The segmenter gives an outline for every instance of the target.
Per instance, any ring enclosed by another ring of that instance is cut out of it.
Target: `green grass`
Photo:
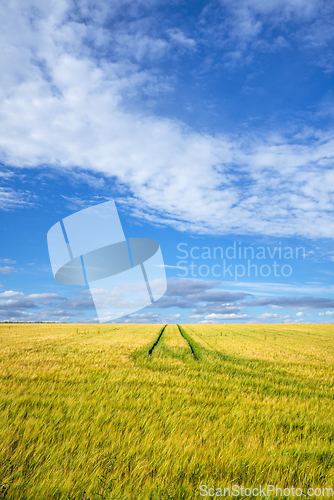
[[[146,325],[0,324],[0,481],[8,486],[6,500],[84,499],[191,499],[200,498],[200,484],[226,488],[235,484],[247,487],[269,484],[285,487],[334,487],[334,389],[333,385],[334,335],[333,325],[182,325],[179,330],[176,325]]]

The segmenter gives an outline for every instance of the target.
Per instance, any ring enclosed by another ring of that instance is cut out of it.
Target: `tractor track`
[[[148,353],[149,356],[151,356],[155,348],[156,348],[160,341],[164,331],[166,329],[167,325],[167,324],[163,326],[156,340],[149,350]]]
[[[183,329],[180,325],[177,325],[180,333],[183,338],[185,339],[189,346],[192,354],[195,360],[198,361],[200,360],[199,356],[193,343],[194,342],[191,338]]]

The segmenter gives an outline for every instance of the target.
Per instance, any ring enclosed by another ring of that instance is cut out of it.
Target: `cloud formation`
[[[17,190],[4,186],[0,186],[0,209],[5,211],[24,208],[28,208],[34,206],[35,202],[34,200],[34,196],[30,193],[26,191],[24,192]]]
[[[277,309],[288,308],[291,310],[300,310],[295,314],[299,319],[303,319],[304,313],[300,309],[304,310],[325,309],[334,308],[334,300],[330,298],[306,296],[302,297],[290,296],[277,297],[273,296],[257,298],[253,298],[252,294],[245,292],[233,292],[221,290],[220,287],[222,283],[218,281],[209,281],[193,279],[170,279],[168,282],[168,287],[166,295],[150,307],[156,309],[165,309],[173,307],[179,307],[182,309],[191,309],[191,313],[190,318],[199,319],[204,316],[204,320],[217,320],[240,319],[251,318],[245,311],[246,308],[265,307],[272,309]],[[290,316],[264,312],[256,318],[259,320],[277,320],[284,321],[290,319]],[[324,315],[331,316],[332,314],[323,312],[318,315]]]
[[[311,313],[304,312],[323,309],[317,316],[330,319],[334,314],[330,309],[334,309],[334,299],[322,297],[269,297],[255,298],[247,292],[232,292],[220,289],[221,283],[194,279],[170,279],[166,296],[141,311],[112,322],[152,323],[201,322],[249,321],[266,322],[278,322],[304,321]],[[74,290],[69,298],[56,293],[25,294],[21,292],[12,290],[5,290],[0,293],[0,321],[55,321],[98,322],[93,301],[89,290]],[[281,315],[271,312],[254,313],[254,308],[285,308],[291,311],[298,310],[293,314],[298,318],[294,321],[291,315],[285,313]],[[108,299],[121,304],[122,296],[117,297],[117,292]],[[165,313],[166,309],[180,307],[180,312],[172,310],[169,315]]]
[[[0,293],[0,321],[19,321],[26,322],[49,321],[85,321],[85,312],[95,310],[93,302],[89,293],[79,293],[68,299],[61,295],[54,293],[48,293],[32,294],[26,295],[22,292],[9,290]],[[93,321],[89,318],[89,322]]]
[[[275,52],[287,49],[293,44],[301,50],[315,51],[322,47],[322,59],[317,63],[327,71],[332,71],[331,44],[334,38],[333,21],[334,11],[333,4],[324,0],[269,0],[265,2],[258,0],[220,0],[210,2],[201,14],[202,20],[202,32],[205,39],[210,40],[214,39],[215,43],[224,47],[224,59],[226,66],[232,67],[242,64],[250,64],[257,52]]]
[[[81,168],[110,178],[114,177],[129,190],[135,203],[127,205],[135,216],[185,231],[220,234],[239,233],[292,236],[299,235],[309,238],[333,237],[334,153],[333,131],[301,126],[296,130],[235,134],[212,134],[195,130],[179,120],[165,118],[150,112],[150,107],[135,108],[133,101],[150,102],[173,90],[173,80],[161,72],[159,65],[170,59],[175,50],[193,49],[208,36],[208,26],[205,21],[213,8],[232,13],[224,27],[227,31],[227,40],[239,39],[234,52],[223,47],[224,57],[237,61],[251,44],[254,50],[265,50],[266,39],[260,38],[264,32],[297,18],[301,22],[298,38],[304,37],[305,43],[316,45],[316,19],[326,20],[333,12],[328,3],[319,0],[290,2],[246,0],[236,3],[228,0],[210,4],[199,20],[196,33],[187,35],[177,26],[159,28],[149,9],[158,9],[159,2],[124,1],[91,3],[83,0],[76,2],[69,0],[45,3],[39,0],[17,0],[0,6],[2,58],[2,71],[0,77],[0,159],[5,166],[32,167],[44,165],[67,170]],[[26,207],[24,200],[8,188],[2,188],[0,209]],[[286,44],[281,35],[269,43],[281,49]],[[218,44],[211,33],[211,41]]]
[[[188,279],[177,279],[173,278],[168,280],[168,285],[166,295],[150,306],[152,308],[162,309],[174,307],[180,307],[181,309],[192,308],[198,303],[205,302],[209,302],[214,308],[217,303],[217,307],[221,307],[220,304],[224,303],[224,310],[231,312],[235,310],[230,311],[229,304],[242,299],[250,295],[250,294],[242,292],[231,292],[218,289],[212,290],[222,283],[218,281],[209,281],[186,278]],[[195,312],[201,314],[200,307]]]
[[[0,267],[0,273],[3,274],[8,274],[14,271],[14,268],[10,266],[4,266]]]

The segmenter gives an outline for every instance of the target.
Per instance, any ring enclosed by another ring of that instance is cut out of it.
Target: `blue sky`
[[[96,321],[96,315],[88,288],[59,285],[52,276],[46,240],[47,231],[59,220],[85,207],[115,199],[126,236],[156,238],[161,246],[168,279],[168,293],[156,303],[122,320],[134,322],[246,322],[275,323],[334,322],[334,248],[333,244],[334,146],[334,50],[334,4],[327,0],[226,0],[189,2],[148,0],[82,1],[18,1],[0,5],[1,72],[0,77],[0,321]],[[244,257],[244,247],[253,247],[255,256],[250,259]],[[224,252],[235,245],[237,255],[230,258]]]

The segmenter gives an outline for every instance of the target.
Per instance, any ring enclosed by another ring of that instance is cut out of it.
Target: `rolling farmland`
[[[36,500],[55,499],[191,499],[200,498],[200,486],[217,487],[272,485],[301,487],[305,491],[310,487],[334,487],[334,330],[332,325],[160,325],[9,324],[1,323],[0,327],[1,347],[0,370],[1,379],[0,418],[0,480],[5,486],[0,498]]]

